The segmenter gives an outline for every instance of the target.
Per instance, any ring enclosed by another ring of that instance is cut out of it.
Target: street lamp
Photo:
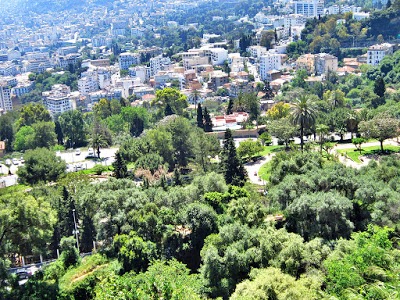
[[[73,234],[75,234],[76,238],[76,240],[78,252],[79,254],[79,241],[78,236],[79,232],[77,228],[77,226],[75,214],[75,209],[72,210],[73,214],[74,224],[75,231],[74,229]]]

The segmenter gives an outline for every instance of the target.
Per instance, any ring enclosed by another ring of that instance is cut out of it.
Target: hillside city
[[[0,299],[400,299],[400,160],[400,0],[203,0],[197,1],[143,0],[60,0],[54,1],[0,0],[0,195]]]

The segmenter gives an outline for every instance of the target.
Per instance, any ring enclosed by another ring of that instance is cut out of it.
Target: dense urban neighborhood
[[[20,300],[141,299],[400,299],[400,0],[202,0],[198,1],[180,0],[82,0],[0,0],[0,299]]]

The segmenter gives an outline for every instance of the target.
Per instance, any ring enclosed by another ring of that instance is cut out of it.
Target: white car
[[[94,149],[92,148],[88,148],[88,152],[87,156],[91,157],[94,156]]]
[[[14,165],[18,165],[19,163],[18,159],[14,158],[13,157],[12,162]]]
[[[6,159],[5,162],[6,165],[10,166],[12,163],[12,161],[10,159]]]
[[[80,155],[81,153],[80,149],[76,149],[75,151],[75,155]]]

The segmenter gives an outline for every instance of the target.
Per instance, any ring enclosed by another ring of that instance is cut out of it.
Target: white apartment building
[[[92,104],[96,103],[100,101],[100,99],[104,98],[111,101],[113,99],[118,99],[122,97],[122,90],[120,89],[116,89],[112,88],[107,90],[102,90],[90,93],[89,97]]]
[[[146,82],[150,77],[150,67],[142,66],[137,66],[133,67],[130,67],[129,70],[129,76],[139,78],[142,83]]]
[[[154,57],[150,59],[150,76],[154,76],[155,75],[160,71],[169,70],[169,68],[171,65],[171,61],[169,57],[163,57],[160,55],[161,56]]]
[[[250,46],[248,49],[250,56],[258,59],[262,56],[266,54],[268,52],[266,47],[261,46],[257,45],[253,46]]]
[[[280,70],[282,66],[281,61],[281,55],[275,52],[270,50],[264,55],[260,57],[259,68],[259,73],[261,80],[266,80],[268,75],[268,71],[275,70]]]
[[[0,75],[5,76],[14,76],[19,73],[16,67],[13,63],[9,62],[3,62],[5,63],[0,63]]]
[[[99,69],[101,70],[97,70],[98,84],[100,89],[104,89],[109,87],[111,84],[111,72],[103,69]]]
[[[140,56],[136,53],[124,52],[126,53],[121,53],[119,57],[119,66],[120,70],[127,70],[133,65],[140,64]]]
[[[208,50],[211,52],[211,63],[214,65],[222,65],[228,58],[228,52],[226,49],[222,48],[212,48]]]
[[[11,89],[7,82],[5,81],[0,81],[0,110],[5,111],[5,112],[13,110],[13,107],[11,97]]]
[[[378,65],[383,58],[387,55],[389,55],[393,54],[393,45],[392,45],[388,43],[382,43],[384,44],[380,44],[374,45],[370,47],[369,48],[367,52],[367,64],[372,65]]]
[[[85,76],[79,79],[78,82],[78,88],[79,92],[83,95],[87,95],[92,92],[99,90],[99,86],[97,78],[98,77],[93,74],[91,75]]]
[[[52,86],[52,90],[41,93],[46,107],[49,111],[52,116],[63,113],[70,110],[74,109],[73,101],[69,87],[65,85],[61,84],[57,84]]]
[[[303,15],[305,17],[309,18],[321,16],[324,14],[324,1],[322,0],[298,0],[300,1],[295,1],[293,2],[294,6],[294,13],[297,14]]]

